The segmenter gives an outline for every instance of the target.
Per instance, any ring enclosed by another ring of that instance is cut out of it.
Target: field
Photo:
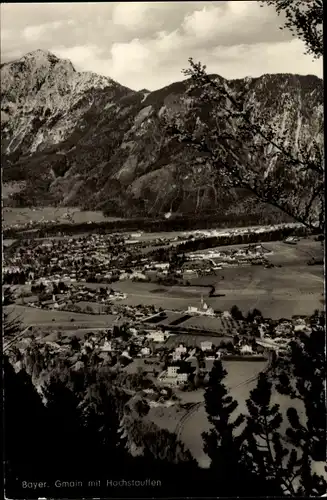
[[[42,220],[55,220],[59,223],[67,222],[67,218],[63,216],[68,213],[74,223],[84,223],[89,221],[94,222],[100,222],[114,220],[120,220],[119,218],[105,217],[102,212],[96,211],[82,211],[75,207],[45,207],[32,209],[30,208],[15,208],[3,207],[3,221],[5,226],[25,223],[32,221],[36,223]]]
[[[54,328],[59,326],[71,326],[73,322],[75,326],[83,325],[87,327],[88,326],[96,328],[99,327],[110,327],[118,317],[114,315],[96,315],[79,313],[75,313],[64,311],[45,310],[19,305],[11,305],[4,308],[9,312],[12,317],[16,317],[21,320],[24,326],[48,326],[53,325]]]
[[[273,263],[282,267],[265,268],[264,266],[252,266],[227,268],[217,271],[216,275],[202,277],[192,280],[190,287],[174,286],[170,287],[158,286],[152,283],[139,283],[128,281],[114,283],[113,288],[127,293],[128,297],[121,303],[132,305],[145,304],[175,310],[186,311],[189,306],[199,306],[202,293],[206,303],[217,310],[229,310],[235,303],[245,313],[254,308],[260,309],[264,316],[276,319],[284,317],[289,318],[297,314],[310,315],[316,309],[323,309],[324,278],[322,265],[309,266],[305,263],[313,256],[317,257],[322,256],[322,248],[320,243],[309,240],[301,240],[296,246],[288,245],[282,242],[265,243],[265,247],[270,248],[273,252],[268,258]],[[215,284],[218,297],[208,297],[209,289],[204,286]]]

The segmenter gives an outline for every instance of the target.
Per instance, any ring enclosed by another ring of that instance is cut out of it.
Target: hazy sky
[[[322,60],[313,62],[311,56],[304,55],[304,45],[287,30],[279,30],[283,20],[278,17],[273,7],[261,7],[257,1],[175,2],[143,2],[77,3],[1,4],[1,61],[6,62],[16,59],[28,52],[38,49],[49,50],[58,56],[70,59],[77,70],[87,70],[108,76],[133,89],[157,89],[175,81],[185,79],[180,70],[187,67],[189,56],[206,64],[210,73],[217,73],[226,78],[239,78],[247,76],[259,76],[266,73],[284,73],[315,74],[322,77]]]

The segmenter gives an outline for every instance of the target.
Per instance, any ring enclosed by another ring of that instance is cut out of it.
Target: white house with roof
[[[244,344],[240,349],[241,354],[245,355],[249,354],[253,354],[253,351],[252,346],[248,345],[249,344]]]
[[[125,357],[129,359],[132,359],[130,355],[127,350],[124,350],[121,354],[121,356]]]
[[[172,354],[172,357],[173,361],[177,361],[180,360],[182,355],[187,353],[187,348],[182,344],[181,344],[177,347],[176,347]]]
[[[212,349],[212,344],[213,346],[212,342],[208,341],[204,341],[200,343],[201,347],[201,350],[204,351],[211,351]]]
[[[179,346],[175,348],[175,352],[180,352],[178,353],[183,354],[187,353],[187,347],[182,344],[179,345]]]
[[[144,347],[140,350],[140,354],[143,356],[149,356],[151,351],[150,352],[150,348],[148,347]]]
[[[177,376],[177,375],[179,368],[178,366],[169,366],[167,369],[167,376],[169,377],[173,377]]]
[[[165,333],[159,330],[151,330],[147,332],[147,339],[160,343],[165,341],[166,337]]]
[[[168,385],[175,386],[182,385],[186,383],[188,379],[188,374],[186,373],[179,373],[180,367],[176,366],[169,366],[166,371],[159,375],[158,380]]]
[[[112,342],[107,340],[108,341],[105,341],[103,345],[99,348],[103,351],[106,352],[111,352],[112,350]]]

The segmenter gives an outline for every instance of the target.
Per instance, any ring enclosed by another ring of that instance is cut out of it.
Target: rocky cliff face
[[[165,133],[162,118],[163,114],[173,115],[180,112],[186,116],[189,102],[186,92],[189,81],[176,83],[154,92],[130,90],[107,78],[90,73],[77,73],[69,61],[61,60],[49,53],[36,51],[15,62],[3,65],[1,69],[1,99],[2,163],[4,167],[4,180],[25,181],[25,190],[13,196],[19,204],[47,204],[78,205],[84,208],[106,210],[114,215],[155,215],[169,211],[193,213],[220,208],[224,213],[241,206],[235,202],[242,199],[242,209],[251,211],[257,204],[243,192],[224,188],[219,175],[208,168],[201,170],[195,161],[194,152]],[[323,81],[314,76],[279,74],[231,81],[231,87],[243,90],[248,105],[257,119],[274,125],[281,135],[287,131],[285,139],[296,149],[300,146],[310,147],[313,139],[323,141]],[[274,167],[267,162],[264,168],[268,170]]]

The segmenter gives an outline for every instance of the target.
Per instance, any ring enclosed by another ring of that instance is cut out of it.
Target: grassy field
[[[80,327],[76,327],[75,323],[70,323],[69,326],[53,325],[49,325],[34,327],[32,329],[32,333],[38,337],[43,339],[49,337],[47,336],[54,334],[57,330],[61,333],[63,337],[71,337],[75,336],[78,338],[83,339],[86,334],[95,332],[101,335],[107,331],[107,328],[103,327],[95,328],[89,328],[85,325],[80,325]]]
[[[12,305],[6,307],[11,316],[20,319],[25,326],[35,325],[36,326],[46,326],[53,325],[53,327],[70,325],[74,322],[74,325],[84,325],[96,328],[97,327],[110,327],[118,317],[115,315],[97,315],[78,313],[74,313],[65,311],[45,310],[19,305]]]
[[[265,242],[261,245],[270,253],[265,254],[268,260],[277,265],[288,266],[296,265],[297,266],[301,264],[305,265],[308,260],[312,257],[321,258],[323,257],[323,249],[320,242],[315,241],[313,237],[309,237],[307,238],[301,238],[296,245],[291,245],[281,241],[269,242]],[[243,249],[248,247],[247,243],[239,245],[232,245],[221,247],[216,247],[211,249],[194,252],[199,254],[208,253],[211,251],[217,251],[221,250],[223,251]]]
[[[5,225],[23,224],[29,221],[38,222],[42,220],[55,220],[59,223],[67,221],[63,216],[68,212],[73,222],[77,224],[80,223],[84,223],[89,221],[94,222],[100,222],[114,220],[122,220],[119,218],[105,217],[101,211],[82,211],[75,207],[45,207],[32,209],[30,208],[15,208],[3,207],[3,221]]]
[[[215,309],[223,311],[228,310],[235,304],[245,313],[254,308],[260,309],[265,316],[277,319],[283,317],[289,318],[296,314],[312,314],[314,310],[324,308],[322,303],[324,287],[323,266],[308,266],[304,263],[310,258],[308,253],[319,254],[319,243],[302,241],[299,248],[282,243],[274,243],[275,252],[269,259],[278,259],[282,266],[268,269],[261,266],[252,266],[221,269],[215,276],[208,276],[192,280],[192,287],[170,287],[158,286],[152,283],[139,283],[128,281],[114,283],[112,287],[116,289],[127,293],[127,298],[121,303],[131,305],[145,304],[163,308],[185,311],[189,305],[194,306],[199,306],[202,293],[206,303]],[[223,296],[215,297],[208,297],[209,289],[198,285],[209,285],[216,284],[216,293]]]

